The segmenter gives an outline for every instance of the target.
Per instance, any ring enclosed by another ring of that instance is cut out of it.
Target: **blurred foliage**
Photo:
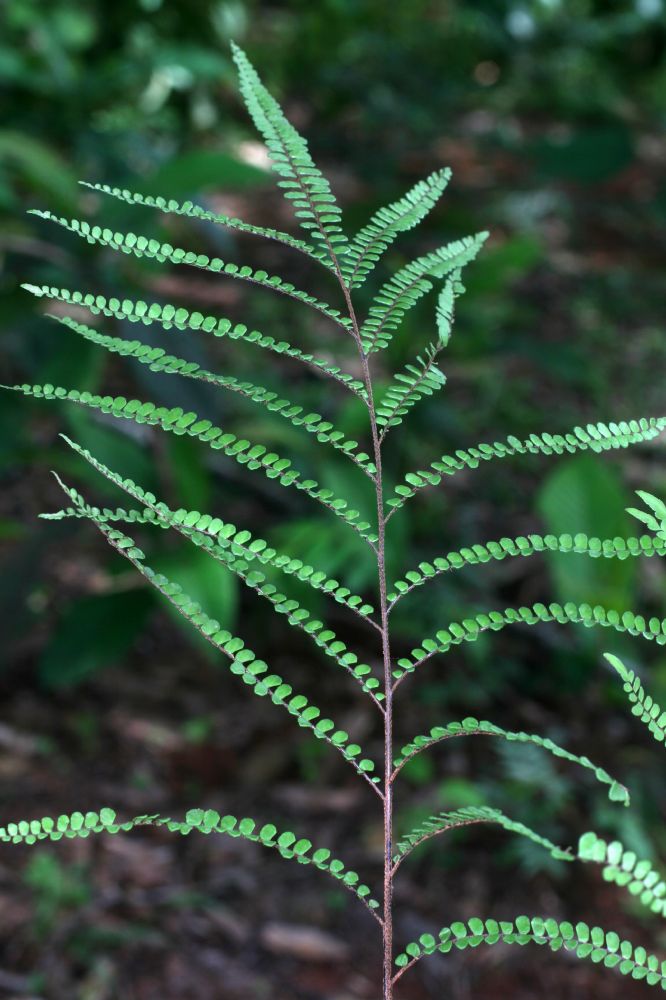
[[[55,382],[77,388],[108,388],[187,408],[195,398],[199,414],[272,442],[302,467],[312,467],[312,441],[270,423],[243,402],[215,397],[69,340],[19,287],[22,281],[186,303],[233,319],[322,351],[322,329],[292,305],[177,272],[99,252],[24,215],[28,206],[94,216],[117,228],[129,227],[267,266],[326,296],[329,286],[299,262],[221,230],[101,201],[76,185],[83,178],[201,202],[261,224],[289,226],[267,180],[266,162],[235,95],[228,41],[242,43],[327,168],[352,228],[436,166],[451,165],[455,176],[440,211],[391,250],[391,268],[443,240],[489,227],[493,239],[469,274],[446,364],[447,393],[422,404],[390,440],[389,472],[396,478],[447,450],[506,434],[565,428],[579,420],[631,417],[663,410],[663,287],[666,234],[666,14],[661,0],[611,4],[598,0],[440,0],[333,0],[262,3],[257,0],[50,0],[5,0],[0,11],[0,265],[2,381]],[[36,663],[41,682],[57,686],[81,681],[96,669],[117,664],[144,633],[157,607],[125,586],[115,561],[84,527],[35,527],[36,512],[60,503],[44,472],[55,466],[102,502],[118,502],[57,441],[59,429],[172,504],[211,510],[252,529],[261,515],[278,545],[361,588],[372,588],[372,564],[334,519],[315,517],[308,503],[248,480],[239,501],[238,472],[212,463],[194,443],[139,437],[72,408],[50,408],[0,394],[0,611],[6,667]],[[392,571],[468,542],[537,530],[623,534],[628,526],[624,509],[633,486],[665,490],[665,468],[650,451],[631,461],[580,458],[547,467],[536,461],[477,470],[427,495],[391,522]],[[509,706],[518,684],[528,710],[582,718],[590,707],[556,692],[603,691],[598,637],[547,633],[544,638],[511,634],[499,648],[480,641],[445,674],[432,667],[414,697],[425,719],[464,704]],[[549,597],[663,609],[664,577],[658,565],[641,574],[633,563],[556,557],[462,571],[414,593],[394,615],[398,635],[431,630],[472,610]],[[157,537],[157,559],[230,623],[241,604],[234,581]],[[338,405],[282,358],[256,378],[263,359],[234,343],[235,372],[274,387],[289,383],[287,395],[324,413]],[[420,303],[387,354],[392,370],[412,360],[434,329],[434,302]],[[370,502],[365,483],[333,453],[320,479],[363,509]],[[179,354],[224,371],[229,346],[191,337],[178,342]],[[351,406],[337,411],[337,422],[350,434],[362,433],[362,410]],[[456,793],[442,789],[442,805],[454,806],[473,796],[462,777]],[[523,820],[549,823],[528,793]],[[265,609],[248,602],[253,631],[262,632]],[[84,604],[95,627],[81,635],[74,622]],[[666,686],[666,661],[654,662],[656,694]],[[509,794],[520,785],[506,757]],[[82,553],[79,567],[64,557],[65,548]],[[535,768],[534,785],[554,779]],[[131,324],[107,323],[133,336]]]

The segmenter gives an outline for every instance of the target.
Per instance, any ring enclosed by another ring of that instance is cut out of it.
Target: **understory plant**
[[[429,659],[513,624],[576,623],[666,643],[666,621],[599,606],[550,603],[481,612],[459,621],[445,622],[434,635],[421,638],[408,655],[394,656],[390,628],[393,609],[415,589],[469,565],[557,551],[578,558],[626,559],[666,554],[666,504],[642,491],[643,508],[631,511],[650,532],[627,538],[599,538],[582,535],[504,537],[433,557],[391,581],[386,573],[391,519],[417,495],[485,462],[525,455],[557,456],[587,450],[599,453],[651,441],[666,428],[666,417],[650,417],[492,441],[444,455],[391,487],[382,469],[389,438],[419,401],[442,391],[447,379],[437,365],[452,335],[456,300],[464,293],[463,272],[479,252],[488,234],[479,233],[439,247],[400,268],[378,288],[364,317],[357,313],[357,293],[399,235],[417,225],[437,203],[449,180],[449,170],[438,170],[375,215],[353,236],[348,235],[330,185],[312,160],[306,142],[290,124],[240,48],[233,47],[244,101],[268,149],[281,188],[304,233],[299,237],[217,214],[197,206],[96,184],[87,187],[121,201],[208,222],[276,242],[327,269],[336,287],[337,306],[321,300],[275,275],[148,238],[42,212],[36,212],[89,242],[132,256],[196,268],[275,291],[316,312],[352,342],[358,355],[353,373],[332,362],[333,348],[315,354],[223,318],[156,302],[135,301],[47,286],[25,286],[35,295],[59,303],[56,320],[87,341],[160,372],[210,384],[243,397],[339,452],[371,482],[377,513],[368,521],[348,503],[263,444],[241,438],[182,408],[44,384],[11,387],[24,395],[51,400],[67,400],[102,414],[195,439],[281,487],[299,491],[339,520],[371,550],[377,571],[376,596],[370,601],[338,580],[213,513],[175,509],[68,437],[64,439],[80,458],[128,496],[128,508],[99,508],[59,478],[69,505],[45,518],[86,518],[216,651],[247,690],[288,712],[306,733],[342,756],[383,810],[383,876],[381,887],[367,885],[328,849],[261,820],[222,815],[211,809],[192,809],[181,821],[154,814],[119,820],[112,809],[7,823],[0,830],[1,840],[27,844],[156,825],[181,834],[200,833],[245,838],[340,881],[367,911],[383,940],[383,999],[391,1000],[402,977],[426,955],[499,943],[548,945],[666,990],[666,962],[610,930],[533,914],[500,921],[482,916],[454,922],[411,943],[394,942],[394,884],[400,868],[424,841],[469,824],[494,824],[535,843],[564,863],[578,861],[600,865],[604,878],[627,890],[652,912],[666,916],[666,882],[647,859],[590,831],[581,838],[577,850],[564,849],[494,807],[469,807],[437,814],[398,839],[394,833],[394,794],[405,764],[440,741],[476,736],[533,745],[591,773],[617,805],[629,805],[627,788],[589,758],[572,753],[544,735],[507,730],[480,718],[449,720],[402,743],[394,738],[397,698],[407,694],[409,678]],[[368,699],[384,734],[376,760],[347,733],[187,595],[177,581],[153,570],[134,536],[148,525],[174,532],[231,571],[348,674],[351,692]],[[111,317],[148,327],[244,341],[330,379],[330,392],[353,394],[367,411],[367,443],[348,438],[333,422],[262,386],[205,368],[149,344],[111,335],[80,321],[84,308],[95,317]],[[379,392],[375,368],[409,310],[435,287],[438,293],[432,342],[417,345],[420,353]],[[285,573],[326,596],[365,624],[378,649],[366,664],[332,629],[273,582]],[[605,654],[638,718],[662,744],[666,734],[666,715],[645,691],[637,674],[611,652]]]

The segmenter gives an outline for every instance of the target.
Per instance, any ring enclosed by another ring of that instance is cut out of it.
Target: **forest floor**
[[[223,837],[181,836],[148,827],[131,833],[27,847],[2,846],[0,853],[0,997],[26,1000],[320,1000],[378,1000],[380,948],[377,925],[350,894],[309,867],[292,865],[253,844]],[[381,819],[369,789],[305,761],[296,767],[287,724],[263,701],[244,717],[235,681],[192,653],[176,629],[148,630],[138,650],[123,667],[98,674],[74,693],[42,691],[15,683],[1,693],[9,725],[0,726],[0,789],[5,817],[34,816],[110,805],[123,817],[156,812],[178,817],[196,804],[263,820],[278,817],[289,828],[333,849],[372,884],[380,883]],[[425,856],[399,875],[396,892],[398,941],[405,942],[450,920],[480,914],[508,917],[524,911],[565,918],[568,910],[640,941],[642,929],[620,915],[612,887],[580,870],[555,890],[549,880],[499,868],[485,838],[464,855],[464,865],[450,871]],[[628,1000],[644,996],[646,986],[546,949],[497,947],[426,958],[399,984],[398,1000],[448,997],[454,1000],[528,1000],[541,995],[554,1000]]]

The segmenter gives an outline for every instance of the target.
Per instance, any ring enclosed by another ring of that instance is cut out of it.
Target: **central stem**
[[[368,355],[364,348],[350,292],[338,270],[338,276],[344,295],[352,325],[352,334],[358,348],[366,392],[372,438],[375,473],[374,478],[377,512],[377,541],[376,545],[384,685],[384,861],[383,900],[383,1000],[393,1000],[393,908],[392,904],[393,888],[393,785],[392,781],[393,741],[393,698],[386,573],[386,517],[384,508],[381,440],[378,429]]]

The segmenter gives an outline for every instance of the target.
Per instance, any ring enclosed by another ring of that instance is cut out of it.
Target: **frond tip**
[[[459,722],[451,722],[444,726],[433,727],[429,733],[416,736],[404,746],[394,760],[393,780],[405,764],[413,757],[432,746],[448,739],[472,736],[494,736],[509,742],[528,743],[539,747],[556,757],[578,765],[591,772],[597,781],[608,787],[608,796],[611,801],[629,806],[629,794],[627,788],[615,779],[604,769],[596,765],[588,757],[575,755],[547,737],[520,731],[508,731],[489,721],[468,717]]]
[[[627,508],[627,512],[644,523],[662,539],[666,539],[666,504],[660,499],[647,492],[638,490],[637,494],[644,502],[650,510],[648,511],[632,508]]]
[[[438,348],[431,344],[426,350],[424,359],[419,357],[416,364],[408,364],[402,372],[397,373],[385,393],[376,410],[378,427],[382,428],[382,439],[389,429],[402,423],[402,419],[419,400],[432,395],[443,387],[447,378],[435,363],[438,353]]]
[[[485,231],[455,241],[431,252],[406,265],[384,284],[372,301],[367,317],[360,330],[364,350],[367,354],[386,348],[405,315],[433,287],[431,278],[441,278],[452,274],[459,275],[461,268],[477,256],[489,234]]]
[[[639,678],[634,671],[630,669],[615,655],[611,653],[604,653],[605,658],[608,662],[619,675],[623,682],[623,689],[632,705],[632,714],[638,717],[647,727],[657,741],[663,743],[666,739],[666,714],[659,705],[644,689]]]
[[[498,809],[487,807],[467,807],[453,812],[443,812],[428,818],[413,829],[398,842],[394,862],[398,862],[423,842],[448,830],[474,824],[489,823],[499,825],[509,832],[526,838],[546,849],[556,860],[573,861],[572,851],[561,848],[523,824],[512,820]]]
[[[511,921],[498,921],[491,919],[470,918],[466,923],[455,922],[441,930],[436,938],[431,934],[423,934],[418,941],[410,943],[394,962],[399,970],[394,982],[420,958],[438,951],[446,954],[454,948],[461,950],[483,944],[492,945],[499,943],[524,945],[530,943],[549,946],[552,951],[567,950],[580,958],[603,964],[637,980],[644,980],[647,985],[666,987],[666,962],[661,962],[656,955],[647,953],[645,949],[619,937],[618,933],[580,922],[574,925],[569,922],[521,915]]]
[[[442,195],[451,177],[451,171],[447,168],[433,172],[426,180],[420,181],[399,200],[378,210],[352,240],[342,261],[340,269],[348,287],[354,289],[361,286],[383,255],[399,234],[413,228],[427,215]]]
[[[341,225],[341,213],[327,180],[316,166],[310,154],[306,141],[286,118],[278,103],[265,87],[246,55],[237,45],[232,45],[233,55],[239,74],[240,89],[251,117],[265,141],[276,171],[282,179],[278,184],[284,191],[285,197],[292,202],[299,223],[333,263],[337,263],[337,255],[345,251],[347,240]]]

